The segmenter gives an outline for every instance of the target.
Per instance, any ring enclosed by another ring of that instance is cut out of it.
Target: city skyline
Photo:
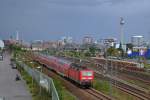
[[[150,32],[149,26],[150,26],[150,16],[149,12],[150,6],[150,0],[131,0],[133,1],[127,0],[91,0],[93,1],[87,0],[75,0],[77,1],[69,0],[47,0],[43,1],[39,0],[28,0],[24,1],[18,0],[10,1],[12,0],[1,0],[0,3],[1,8],[0,11],[1,16],[0,19],[0,38],[8,38],[12,35],[17,31],[19,31],[19,35],[24,38],[23,39],[28,41],[37,39],[48,40],[55,39],[53,40],[59,39],[63,36],[72,36],[75,40],[82,39],[86,35],[92,36],[93,38],[98,39],[103,37],[106,38],[113,37],[120,38],[120,27],[119,25],[120,17],[123,17],[125,21],[124,30],[125,40],[130,42],[130,37],[134,35],[143,35],[148,40]]]

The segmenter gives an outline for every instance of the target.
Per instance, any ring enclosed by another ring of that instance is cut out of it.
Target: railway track
[[[123,83],[119,81],[117,81],[117,80],[110,77],[106,77],[110,80],[111,80],[112,84],[117,88],[125,92],[138,98],[142,100],[150,100],[150,94],[146,94],[146,93],[136,88],[129,85]],[[104,95],[100,92],[93,89],[88,89],[86,90],[85,91],[94,96],[99,100],[110,100],[112,99]]]
[[[119,80],[114,79],[110,77],[107,77],[107,80],[111,81],[113,86],[121,90],[122,91],[123,91],[140,99],[141,100],[150,100],[150,94],[144,91],[132,86],[119,81]],[[90,90],[87,91],[90,92],[90,93],[95,95],[96,97],[97,95],[95,93]],[[73,60],[72,58],[67,58],[66,59],[74,61]],[[100,75],[95,75],[97,77]],[[79,62],[77,59],[76,62]],[[86,62],[83,63],[88,64]],[[102,100],[104,99],[99,99]],[[88,63],[89,65],[89,62]]]
[[[150,100],[150,94],[148,94],[148,93],[144,91],[134,87],[130,85],[119,81],[119,80],[109,77],[103,77],[104,79],[111,81],[112,85],[117,88],[125,92],[138,98],[142,100]],[[100,77],[98,73],[96,73],[95,77],[102,79],[102,77],[101,75]]]
[[[143,100],[150,100],[150,95],[148,95],[145,93],[133,87],[126,85],[117,85],[117,88],[118,86],[121,90],[126,90],[126,92],[139,98]],[[123,89],[121,89],[121,88],[122,88]]]
[[[66,86],[67,90],[69,88],[71,88],[70,92],[71,90],[73,92],[74,90],[75,94],[82,96],[80,97],[78,98],[82,100],[82,99],[85,100],[83,99],[90,100],[114,100],[112,99],[107,95],[106,95],[103,93],[92,88],[88,89],[81,89],[75,85],[74,85],[70,82],[64,79],[57,74],[52,71],[48,70],[45,68],[45,70],[43,72],[49,76],[52,77],[54,75],[61,80],[66,84],[68,84]],[[83,96],[86,94],[87,97]]]
[[[80,96],[82,95],[83,97],[78,97],[81,99],[81,100],[87,98],[85,99],[88,100],[113,100],[107,95],[106,95],[103,93],[92,88],[88,89],[83,89],[79,90],[81,89],[75,85],[74,85],[70,82],[57,75],[57,74],[51,71],[49,71],[46,69],[45,68],[44,73],[51,76],[53,76],[49,74],[52,74],[58,76],[56,77],[65,82],[65,85],[67,82],[67,86],[66,87],[68,88],[69,85],[69,89],[71,84],[71,87],[74,87],[74,90],[71,89],[71,91],[75,91],[73,92],[78,91],[74,94],[78,93],[78,96],[80,94]],[[90,95],[88,97],[90,98],[86,99],[88,98],[86,97],[84,97],[85,96],[81,94],[84,93],[82,94],[86,93],[86,96],[87,96],[88,93]],[[80,93],[78,92],[82,92]],[[91,96],[93,97],[90,97]]]
[[[38,62],[35,63],[37,63],[41,66],[42,66],[42,72],[48,76],[54,79],[58,79],[62,82],[63,88],[64,88],[69,91],[71,91],[69,92],[75,96],[77,100],[94,100],[95,97],[94,96],[90,97],[88,94],[90,93],[88,93],[82,89],[77,86],[73,84],[71,84],[73,83],[69,81],[59,75],[55,72],[51,70],[50,70],[45,66],[42,65],[45,65]],[[98,100],[100,99],[95,99]]]
[[[126,74],[118,73],[121,74],[121,77],[125,77],[132,80],[137,80],[142,82],[147,85],[150,85],[150,81],[145,80],[134,76],[130,76]]]
[[[142,100],[150,100],[150,98],[146,95],[145,95],[139,91],[140,92],[138,92],[127,87],[123,87],[118,85],[116,86],[115,87],[123,91],[136,97]]]
[[[64,82],[62,83],[66,83],[63,85],[67,84],[65,87],[72,92],[76,93],[74,94],[80,96],[79,98],[82,100],[82,99],[91,100],[112,100],[110,97],[104,94],[103,93],[92,88],[88,89],[81,89],[78,87],[77,87],[71,83],[61,77],[52,71],[47,69],[46,65],[44,64],[45,63],[35,62],[39,64],[43,67],[42,68],[43,72],[44,73],[49,76],[51,77],[55,77],[54,76],[58,78]],[[86,96],[83,95],[87,94],[86,95]],[[44,65],[46,66],[43,66],[42,65]],[[93,98],[95,99],[92,99]]]
[[[113,100],[111,98],[101,92],[98,91],[92,88],[84,90],[89,93],[91,95],[92,95],[99,100]]]
[[[144,74],[140,72],[129,71],[127,70],[123,70],[119,72],[122,73],[123,73],[129,76],[131,76],[137,78],[137,79],[147,83],[150,83],[150,76],[149,78],[150,75]]]

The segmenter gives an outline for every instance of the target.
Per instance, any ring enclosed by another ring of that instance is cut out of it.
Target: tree
[[[90,52],[87,51],[85,54],[85,56],[89,57],[91,55]]]
[[[107,49],[107,55],[110,56],[114,55],[115,48],[111,47]]]
[[[129,43],[125,45],[128,47],[126,48],[133,49],[133,44]]]
[[[118,56],[122,51],[121,50],[123,49],[117,49],[113,47],[109,47],[111,48],[108,48],[106,52],[105,55],[106,55],[107,52],[108,57],[109,56]]]
[[[90,48],[89,46],[89,51],[92,55],[93,56],[94,56],[97,50],[97,48],[93,46],[91,46]]]
[[[120,41],[119,49],[121,50],[122,49],[122,45]]]
[[[121,48],[116,49],[118,50],[119,56],[123,57],[124,55],[124,50]]]

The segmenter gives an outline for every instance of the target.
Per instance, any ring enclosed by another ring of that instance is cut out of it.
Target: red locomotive
[[[93,79],[94,79],[94,71],[89,69],[87,69],[87,67],[82,66],[69,61],[61,58],[61,59],[57,57],[49,56],[41,55],[39,55],[35,57],[35,60],[44,65],[48,68],[55,71],[62,76],[63,76],[73,81],[83,87],[91,87]]]

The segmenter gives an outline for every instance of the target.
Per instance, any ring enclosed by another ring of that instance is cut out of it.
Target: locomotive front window
[[[92,72],[84,72],[83,71],[82,76],[92,76]]]

